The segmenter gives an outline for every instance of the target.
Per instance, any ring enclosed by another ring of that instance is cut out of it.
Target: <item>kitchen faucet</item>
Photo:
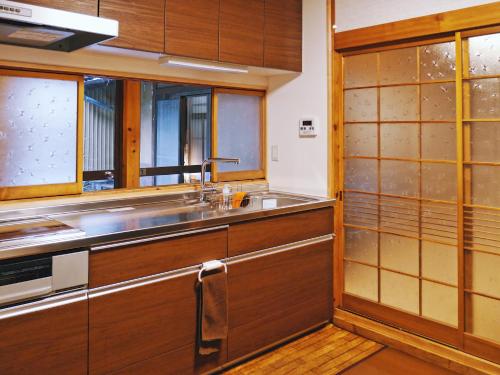
[[[215,187],[207,187],[205,179],[206,170],[206,166],[211,163],[218,163],[216,162],[225,163],[229,163],[240,164],[240,158],[228,158],[218,157],[216,158],[210,158],[206,159],[202,162],[201,169],[201,175],[200,184],[201,186],[200,201],[203,202],[206,200],[206,193],[217,191]]]

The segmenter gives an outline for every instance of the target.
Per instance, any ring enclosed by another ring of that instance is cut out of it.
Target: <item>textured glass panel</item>
[[[477,336],[492,340],[500,343],[500,300],[497,300],[477,295],[471,295],[466,300],[470,307],[465,311],[470,311],[470,315],[467,320],[468,331]]]
[[[500,298],[500,255],[496,255],[477,252],[472,252],[466,256],[470,267],[471,279],[471,285],[466,286],[473,291]]]
[[[117,82],[114,80],[95,77],[85,77],[85,84],[84,125],[84,171],[92,171],[115,170],[114,156],[116,116],[116,100]],[[96,185],[96,190],[103,190],[101,185]]]
[[[1,167],[0,186],[8,187],[76,182],[77,108],[77,82],[61,80],[36,78],[0,76],[0,163]]]
[[[419,166],[417,162],[395,161],[381,160],[381,187],[382,193],[399,195],[404,196],[418,196],[419,190]]]
[[[456,160],[456,124],[438,123],[424,123],[422,126],[422,159],[448,160]]]
[[[378,275],[377,268],[351,262],[345,261],[344,264],[344,288],[345,292],[374,301],[377,301],[378,285]]]
[[[421,76],[420,77],[421,81],[448,80],[454,80],[456,68],[455,61],[455,43],[451,42],[435,44],[420,47],[420,65],[421,63],[420,72]]]
[[[470,81],[470,106],[471,118],[477,119],[486,118],[500,118],[500,78],[493,78],[491,79],[474,80]]]
[[[218,121],[217,125],[218,133],[218,157],[233,157],[240,158],[241,161],[239,165],[224,163],[220,163],[217,167],[220,172],[232,171],[259,170],[262,164],[260,148],[261,142],[261,109],[260,105],[261,99],[259,96],[227,94],[218,94]]]
[[[458,293],[456,288],[435,283],[423,280],[422,283],[422,316],[445,323],[456,327],[458,323]]]
[[[382,267],[418,276],[419,270],[419,240],[385,233],[380,233],[380,249],[381,265]]]
[[[455,246],[447,245],[425,241],[422,241],[422,275],[423,277],[456,285],[457,281],[457,249]]]
[[[353,228],[345,228],[345,257],[349,259],[358,261],[370,264],[377,265],[377,256],[378,236],[377,232]]]
[[[345,178],[344,185],[346,189],[358,190],[370,192],[377,192],[377,160],[355,159],[348,159],[344,161],[345,173]]]
[[[377,124],[346,124],[344,128],[345,150],[345,156],[368,156],[377,157]]]
[[[418,120],[419,115],[418,94],[418,90],[417,86],[397,86],[395,87],[382,87],[380,90],[380,100],[381,112],[380,116],[382,121],[407,121]]]
[[[456,165],[452,164],[426,163],[422,163],[422,197],[424,198],[440,200],[455,201],[456,199],[456,186],[457,182],[456,175],[457,169]]]
[[[373,86],[377,84],[377,54],[375,53],[344,57],[344,87],[346,88],[366,86]]]
[[[348,122],[353,121],[364,122],[377,121],[377,89],[373,88],[368,89],[364,89],[346,90],[344,93],[344,120]]]
[[[397,49],[380,52],[380,84],[392,84],[416,82],[418,78],[417,75],[417,48],[413,47],[411,48]]]
[[[381,124],[381,131],[380,135],[381,139],[381,157],[395,157],[418,158],[419,152],[419,129],[418,124]]]
[[[453,121],[455,120],[456,96],[455,83],[442,83],[438,84],[426,84],[421,86],[421,109],[422,113],[421,114],[422,120],[446,120]]]
[[[500,162],[500,123],[473,123],[465,125],[470,127],[471,149],[471,157],[472,161],[491,162]]]
[[[488,166],[475,165],[471,166],[472,172],[472,202],[473,204],[497,207],[500,207],[500,166]]]
[[[140,164],[141,168],[151,167],[155,167],[154,133],[153,108],[154,84],[150,82],[141,82],[141,119],[140,142]],[[150,185],[142,185],[142,181],[151,181],[152,178],[146,177],[141,177],[141,186],[152,186]]]
[[[390,306],[416,314],[419,314],[419,279],[383,270],[381,272],[381,303]]]
[[[470,74],[473,76],[500,74],[500,34],[493,34],[487,35],[469,38],[469,48]]]

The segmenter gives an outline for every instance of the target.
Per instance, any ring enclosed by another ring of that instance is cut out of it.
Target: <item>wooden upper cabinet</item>
[[[63,0],[21,0],[20,2],[28,4],[46,7],[67,11],[85,14],[94,16],[98,16],[98,0],[75,0],[71,1]]]
[[[220,14],[219,57],[220,61],[238,64],[257,66],[262,66],[264,58],[264,0],[220,0]]]
[[[114,19],[119,21],[119,37],[101,44],[124,48],[162,53],[164,50],[164,22],[165,0],[134,1],[116,0],[99,0],[99,17]]]
[[[219,0],[166,0],[165,19],[165,51],[167,54],[212,60],[218,60],[219,52]]]
[[[289,70],[294,71],[302,71],[302,0],[265,0],[265,20],[264,43],[264,66],[272,68]]]

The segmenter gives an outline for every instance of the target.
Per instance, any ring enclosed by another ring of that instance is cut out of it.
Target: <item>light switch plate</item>
[[[271,160],[274,161],[279,161],[278,150],[278,145],[272,145],[271,148]]]

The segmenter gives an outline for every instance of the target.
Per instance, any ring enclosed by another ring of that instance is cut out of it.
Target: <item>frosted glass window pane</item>
[[[216,166],[220,172],[232,171],[257,170],[261,169],[261,108],[260,106],[261,98],[257,96],[229,94],[218,94],[218,100],[217,117],[218,144],[217,157],[233,157],[241,159],[240,165],[236,165],[224,163],[220,163]]]
[[[469,46],[470,74],[473,76],[479,76],[500,74],[500,34],[492,34],[490,35],[486,35],[468,38]]]
[[[422,241],[422,276],[433,280],[440,281],[456,285],[457,281],[457,248],[454,246],[430,242],[426,241]]]
[[[500,301],[498,300],[477,295],[470,295],[466,300],[471,307],[465,310],[471,312],[467,320],[467,325],[468,331],[477,336],[492,340],[500,343]]]
[[[384,157],[418,158],[419,152],[419,129],[418,124],[381,124],[381,156]]]
[[[375,266],[377,265],[377,256],[378,236],[377,232],[354,228],[345,228],[345,258],[371,264]]]
[[[373,88],[368,89],[364,89],[346,90],[344,93],[344,120],[348,122],[364,122],[377,121],[377,89]]]
[[[470,106],[471,118],[475,119],[490,118],[500,118],[500,78],[492,78],[492,79],[470,80]]]
[[[377,84],[377,54],[375,53],[344,57],[344,87],[346,88],[366,86],[373,86]]]
[[[456,124],[436,123],[424,123],[422,126],[422,159],[448,160],[456,160]]]
[[[345,292],[374,301],[378,300],[377,293],[378,295],[378,275],[377,268],[351,262],[346,261],[344,264],[344,288]]]
[[[381,187],[382,193],[399,195],[404,196],[418,196],[419,190],[419,166],[417,162],[395,161],[381,160]]]
[[[377,157],[377,124],[346,124],[344,130],[345,146],[345,156],[368,156]]]
[[[472,252],[467,255],[468,264],[470,268],[471,278],[471,285],[466,286],[473,291],[500,298],[500,255],[496,255],[477,252]]]
[[[6,187],[51,184],[76,182],[77,147],[77,102],[78,84],[74,81],[23,77],[0,76],[0,163],[1,167],[0,186]]]
[[[474,165],[471,166],[472,172],[472,202],[473,204],[497,207],[500,207],[500,166],[490,166]]]
[[[380,235],[380,247],[381,267],[390,269],[418,276],[419,270],[419,240],[390,234],[382,233]]]
[[[348,159],[344,161],[345,173],[345,177],[344,185],[346,189],[358,190],[370,192],[377,192],[377,160],[355,159]]]
[[[423,280],[422,283],[422,316],[445,323],[456,327],[458,323],[458,293],[456,288],[435,283]]]
[[[390,306],[416,314],[419,314],[419,279],[383,270],[381,272],[381,303]]]
[[[382,121],[407,121],[418,120],[419,114],[418,95],[418,90],[417,86],[397,86],[395,87],[384,87],[380,88],[380,103],[381,111],[380,116]]]
[[[447,43],[442,43],[425,46],[420,47],[421,81],[448,80],[454,80],[456,68],[455,61],[455,42],[449,42]]]
[[[470,126],[471,144],[471,157],[472,161],[491,162],[500,162],[500,123],[473,123],[465,126]]]
[[[456,94],[455,83],[443,83],[439,84],[426,84],[421,86],[421,108],[422,112],[421,114],[422,120],[444,120],[455,121],[456,116],[455,114],[456,104],[455,106],[456,98]]]
[[[456,201],[456,189],[457,181],[456,174],[457,170],[456,165],[452,164],[426,163],[422,163],[422,198],[451,201]]]
[[[380,84],[394,84],[416,82],[418,78],[417,75],[417,48],[414,47],[410,48],[398,49],[380,52]]]

